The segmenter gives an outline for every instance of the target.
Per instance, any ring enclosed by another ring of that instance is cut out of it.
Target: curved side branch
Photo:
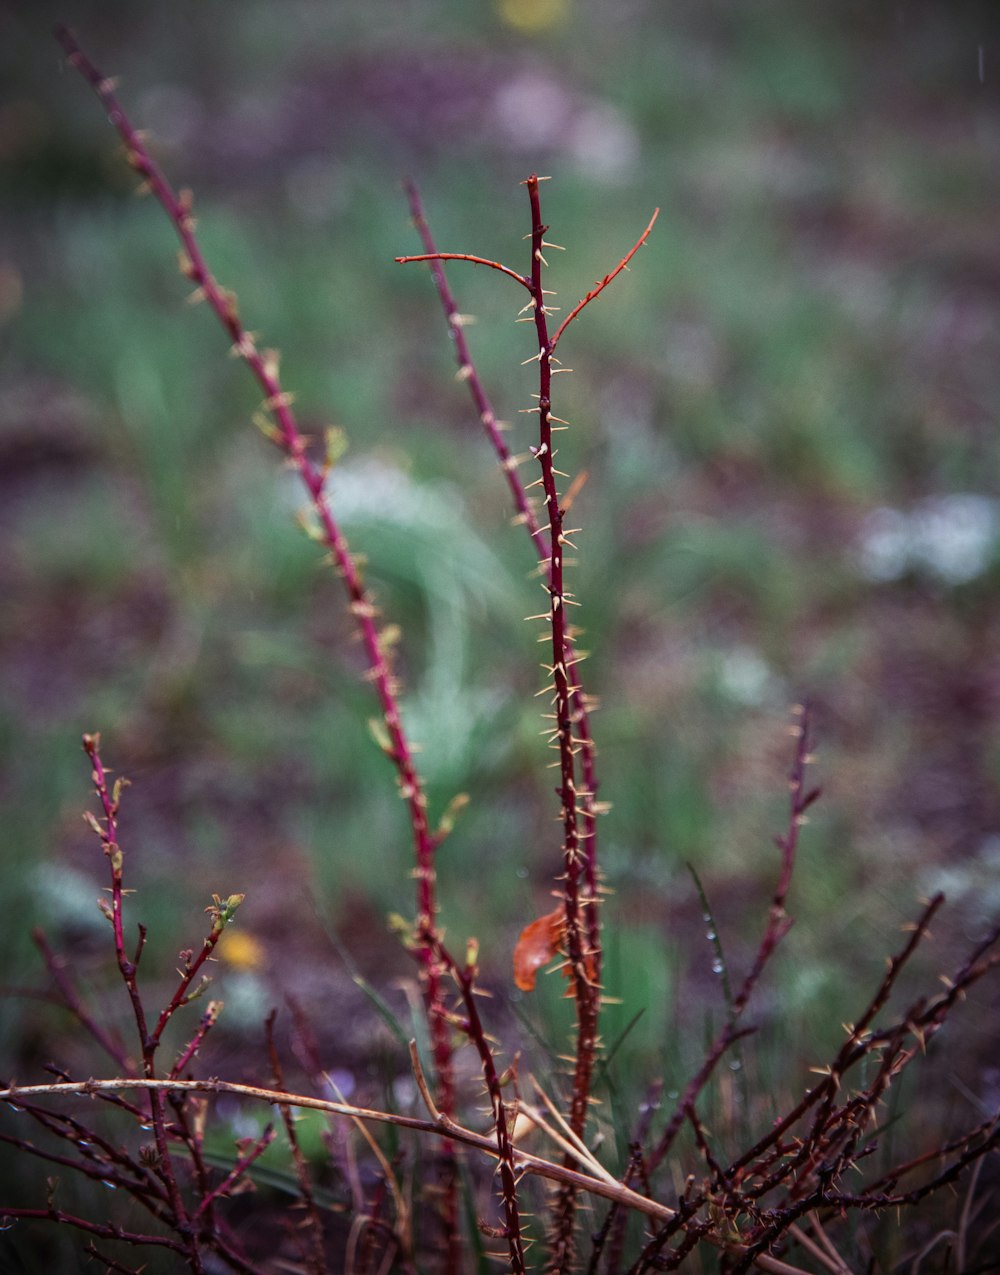
[[[440,260],[452,260],[465,261],[494,269],[510,277],[526,288],[530,292],[532,287],[530,279],[496,261],[470,254],[436,252],[409,256],[394,257],[395,262],[401,264],[416,262]]]
[[[595,284],[594,288],[589,291],[565,318],[557,329],[550,342],[550,353],[554,350],[565,330],[587,305],[597,297],[614,279],[619,273],[627,268],[630,261],[646,241],[659,215],[660,209],[656,208],[647,226],[633,247],[612,271]]]

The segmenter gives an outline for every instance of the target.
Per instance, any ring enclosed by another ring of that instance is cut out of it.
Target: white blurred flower
[[[730,698],[748,706],[759,706],[767,699],[774,686],[774,675],[770,667],[760,654],[752,647],[740,645],[721,655],[719,670],[719,686]]]
[[[863,523],[859,552],[859,562],[862,573],[874,582],[899,579],[910,570],[924,571],[947,584],[960,584],[974,579],[986,570],[996,550],[1000,526],[1000,501],[973,493],[958,493],[951,495],[930,497],[918,502],[909,513],[885,506],[874,510]]]

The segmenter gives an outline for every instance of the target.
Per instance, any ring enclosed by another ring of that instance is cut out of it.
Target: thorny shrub
[[[617,1175],[598,1156],[591,1115],[601,1042],[602,951],[596,755],[566,572],[575,533],[567,520],[580,482],[558,468],[560,346],[573,321],[627,266],[652,231],[655,214],[629,253],[558,322],[544,283],[549,229],[542,217],[540,176],[528,176],[529,248],[525,271],[477,255],[437,251],[414,186],[407,193],[424,252],[397,261],[429,263],[464,381],[508,484],[516,515],[532,540],[547,601],[542,612],[549,745],[553,751],[560,836],[556,908],[526,925],[515,950],[513,978],[528,993],[540,968],[557,963],[576,1011],[567,1075],[543,1084],[514,1058],[503,1070],[482,997],[476,942],[453,953],[438,925],[436,853],[450,831],[461,797],[434,823],[399,704],[391,627],[383,623],[328,498],[327,477],[336,459],[335,437],[322,458],[300,427],[274,351],[262,348],[240,318],[236,297],[218,284],[198,245],[190,191],[174,192],[105,79],[65,28],[57,33],[69,62],[95,90],[124,142],[128,161],[167,214],[181,243],[180,265],[264,394],[259,426],[300,478],[309,502],[307,528],[340,578],[364,649],[378,711],[371,732],[393,767],[412,836],[417,907],[402,937],[419,969],[428,1045],[410,1044],[411,1067],[426,1113],[418,1117],[334,1101],[322,1057],[313,1057],[304,1094],[287,1089],[270,1018],[262,1084],[254,1087],[205,1074],[199,1060],[222,1009],[213,999],[173,1060],[161,1056],[165,1028],[208,987],[204,969],[244,895],[214,896],[201,948],[182,951],[178,982],[161,1010],[152,1009],[140,975],[147,933],[126,927],[125,851],[117,832],[125,782],[110,783],[97,733],[83,737],[100,814],[87,816],[108,860],[109,896],[102,903],[136,1035],[130,1048],[103,1022],[73,978],[71,963],[37,936],[52,982],[78,1027],[111,1060],[114,1076],[81,1078],[53,1066],[54,1082],[9,1085],[0,1096],[49,1135],[41,1144],[5,1131],[5,1143],[54,1167],[44,1203],[3,1210],[7,1227],[38,1219],[78,1233],[110,1270],[131,1271],[136,1249],[196,1272],[468,1270],[491,1252],[516,1274],[533,1268],[536,1252],[549,1271],[647,1272],[715,1261],[731,1275],[756,1267],[775,1275],[825,1268],[840,1275],[850,1269],[841,1253],[873,1215],[910,1210],[979,1169],[1000,1138],[1000,1113],[889,1169],[872,1170],[887,1092],[976,982],[998,963],[996,929],[944,981],[944,989],[885,1013],[900,974],[944,900],[929,899],[839,1048],[792,1104],[737,1155],[726,1155],[699,1113],[699,1102],[735,1044],[751,1033],[745,1012],[770,958],[792,925],[785,907],[806,812],[820,792],[806,781],[812,756],[809,713],[796,708],[787,830],[777,839],[781,867],[755,957],[729,997],[727,1016],[665,1121],[659,1117],[662,1079],[655,1077],[629,1136],[629,1161]],[[536,440],[528,456],[513,456],[474,364],[443,264],[457,260],[495,271],[527,293],[521,316],[533,334],[526,363],[537,363]],[[297,1201],[270,1253],[246,1238],[239,1198],[254,1187],[258,1160],[277,1135],[274,1124],[238,1142],[224,1163],[209,1147],[213,1102],[223,1097],[270,1105],[284,1127]],[[115,1188],[133,1207],[109,1221],[65,1204],[56,1169]],[[475,1055],[487,1101],[486,1115],[458,1109],[455,1053],[469,1046]],[[326,1162],[303,1148],[295,1116],[311,1108],[329,1121]],[[971,1187],[952,1242],[954,1269],[965,1270],[973,1214]],[[415,1185],[410,1165],[428,1140],[435,1146],[434,1177]],[[115,1121],[110,1131],[90,1113],[96,1099]],[[533,459],[537,476],[524,484],[520,469]],[[378,1141],[379,1125],[396,1131],[391,1141]],[[412,1130],[416,1144],[399,1144],[400,1131]],[[527,1215],[543,1203],[544,1224]]]

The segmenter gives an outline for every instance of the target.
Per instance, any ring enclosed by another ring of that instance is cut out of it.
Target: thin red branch
[[[188,1065],[200,1049],[207,1035],[217,1023],[222,1007],[222,1003],[217,1001],[210,1001],[207,1005],[194,1035],[178,1056],[169,1073],[170,1078],[177,1078],[181,1076]]]
[[[23,1110],[50,1133],[68,1143],[76,1153],[75,1157],[60,1154],[26,1140],[6,1134],[0,1134],[0,1141],[49,1164],[69,1169],[96,1183],[106,1183],[127,1192],[138,1201],[160,1222],[169,1224],[169,1201],[161,1181],[144,1166],[137,1164],[123,1150],[112,1147],[93,1130],[64,1115],[58,1116],[32,1104],[25,1104]]]
[[[564,583],[564,518],[571,500],[561,503],[556,483],[554,435],[557,420],[552,410],[553,342],[548,335],[548,315],[542,278],[546,228],[541,221],[538,177],[527,179],[532,218],[530,276],[516,276],[529,287],[539,354],[538,445],[530,449],[540,464],[549,539],[547,545],[515,467],[514,460],[497,427],[496,415],[478,376],[442,263],[447,260],[466,260],[515,273],[495,262],[469,254],[439,253],[430,233],[418,191],[411,182],[407,187],[411,213],[427,253],[397,261],[429,261],[455,348],[460,377],[468,383],[479,414],[507,474],[519,520],[525,522],[546,572],[550,607],[545,617],[551,626],[552,664],[545,667],[552,679],[553,704],[551,742],[559,753],[561,817],[563,828],[563,865],[564,931],[570,975],[577,1006],[577,1035],[569,1127],[580,1137],[584,1130],[597,1043],[601,950],[596,835],[596,779],[593,742],[567,608],[575,603]],[[571,1260],[574,1204],[572,1189],[562,1192],[555,1227],[556,1269]],[[623,269],[652,229],[652,220],[641,240],[577,309],[576,314]]]
[[[189,1258],[188,1246],[180,1241],[164,1236],[129,1231],[112,1223],[97,1223],[63,1211],[52,1206],[47,1208],[4,1208],[4,1217],[9,1219],[38,1220],[49,1220],[101,1238],[138,1246],[159,1247],[172,1251]]]
[[[510,277],[530,291],[531,287],[530,279],[494,260],[470,254],[452,253],[444,253],[435,251],[423,254],[395,257],[395,263],[404,264],[426,261],[445,261],[449,260],[464,261],[494,269]]]
[[[201,948],[196,957],[186,956],[180,980],[170,1000],[161,1012],[156,1025],[150,1037],[150,1044],[153,1049],[157,1048],[167,1025],[176,1011],[193,1000],[198,991],[192,992],[191,986],[196,975],[212,955],[226,927],[245,897],[241,894],[235,894],[222,901],[219,896],[214,896],[214,903],[205,909],[213,916],[213,923],[210,931],[203,941]]]
[[[58,990],[62,1003],[80,1025],[117,1064],[122,1072],[134,1072],[135,1066],[121,1042],[116,1039],[99,1024],[80,996],[67,970],[67,957],[53,952],[42,929],[35,928],[32,935],[33,940],[38,948],[50,977]]]
[[[343,581],[370,666],[368,677],[374,685],[388,737],[386,752],[395,767],[400,793],[407,805],[416,861],[417,899],[417,954],[421,964],[442,1108],[450,1111],[455,1101],[450,1037],[441,999],[441,971],[435,967],[433,953],[437,908],[435,852],[439,841],[429,827],[426,795],[400,715],[396,682],[377,624],[378,611],[363,585],[359,568],[333,514],[325,489],[327,473],[309,458],[306,440],[292,408],[292,396],[281,387],[276,352],[259,349],[253,335],[242,325],[235,296],[220,286],[207,265],[196,236],[190,192],[175,193],[117,99],[112,82],[91,62],[67,28],[61,26],[56,33],[70,63],[95,90],[125,145],[130,163],[165,211],[182,243],[181,271],[197,285],[196,297],[207,302],[264,393],[264,405],[277,424],[269,434],[297,472],[307,492],[319,527],[318,535]]]
[[[525,526],[534,544],[539,560],[546,563],[549,556],[549,545],[518,473],[518,458],[513,455],[500,427],[497,415],[483,385],[471,353],[459,309],[449,285],[442,261],[446,259],[468,259],[454,254],[448,257],[438,252],[429,228],[420,195],[415,183],[408,181],[405,186],[413,223],[426,249],[426,253],[419,257],[397,258],[396,261],[424,260],[430,263],[431,272],[445,315],[455,352],[460,378],[467,384],[481,422],[498,457],[519,519]]]
[[[239,1156],[231,1171],[207,1194],[203,1197],[194,1213],[194,1220],[198,1221],[217,1199],[225,1198],[244,1178],[250,1167],[267,1149],[274,1142],[275,1130],[273,1125],[268,1123],[259,1137],[254,1140],[251,1147]]]
[[[131,1005],[139,1038],[144,1076],[149,1079],[155,1078],[155,1054],[159,1041],[148,1033],[146,1014],[137,980],[137,963],[129,959],[125,951],[122,902],[124,854],[118,842],[118,815],[122,782],[116,783],[114,790],[109,792],[106,771],[100,755],[100,735],[84,734],[82,744],[92,764],[92,781],[104,812],[104,825],[91,815],[89,821],[102,842],[111,870],[111,905],[104,904],[105,913],[112,924],[116,959]],[[159,1159],[159,1170],[167,1189],[178,1232],[186,1237],[186,1253],[196,1275],[201,1275],[202,1267],[199,1244],[191,1229],[187,1210],[177,1179],[170,1151],[163,1093],[153,1088],[149,1093],[150,1121]],[[143,944],[140,936],[139,952]]]
[[[584,1136],[598,1041],[599,1005],[599,948],[591,948],[592,926],[588,924],[586,912],[597,907],[596,893],[588,891],[585,853],[581,833],[580,780],[577,771],[577,756],[581,748],[573,700],[570,645],[575,632],[566,612],[576,604],[565,582],[564,514],[557,487],[554,463],[553,361],[543,278],[545,225],[542,220],[538,176],[533,173],[526,181],[531,213],[531,296],[539,363],[538,446],[531,449],[539,463],[551,544],[546,586],[549,604],[546,616],[550,631],[553,724],[549,742],[558,754],[560,817],[562,828],[562,891],[566,954],[576,1006],[577,1026],[568,1125],[576,1137]],[[576,1192],[568,1183],[557,1195],[550,1232],[549,1270],[563,1273],[573,1265]]]
[[[457,984],[466,1016],[460,1025],[477,1052],[492,1111],[500,1175],[500,1191],[505,1217],[504,1237],[507,1241],[511,1275],[524,1275],[526,1268],[517,1189],[519,1172],[507,1109],[493,1051],[480,1016],[476,999],[478,969],[472,960],[461,967],[441,942],[438,951],[442,964],[446,966]]]
[[[656,208],[646,228],[632,248],[612,271],[595,284],[559,325],[551,341],[550,350],[554,350],[566,329],[588,304],[594,300],[628,265],[637,252],[645,243],[658,217],[660,209]]]

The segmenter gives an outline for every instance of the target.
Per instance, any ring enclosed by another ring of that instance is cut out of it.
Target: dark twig
[[[793,924],[784,909],[794,867],[799,835],[807,810],[820,796],[820,788],[806,789],[805,778],[806,766],[812,762],[809,713],[804,706],[797,710],[798,721],[792,729],[795,739],[795,751],[789,777],[790,800],[788,825],[785,834],[775,839],[781,854],[781,866],[764,933],[751,968],[731,1004],[726,1022],[707,1051],[703,1062],[681,1096],[656,1146],[647,1157],[648,1170],[652,1175],[662,1161],[718,1063],[730,1047],[753,1030],[739,1027],[738,1022],[768,961]]]
[[[315,1198],[309,1166],[300,1144],[295,1125],[295,1114],[291,1107],[282,1104],[279,1108],[284,1126],[300,1191],[305,1208],[305,1216],[302,1227],[306,1238],[305,1262],[311,1275],[324,1275],[326,1264],[322,1221]],[[272,1010],[266,1021],[266,1039],[268,1056],[271,1064],[272,1087],[277,1090],[285,1090],[284,1074],[274,1038],[276,1011]]]
[[[42,930],[37,928],[32,933],[33,940],[38,948],[50,977],[58,989],[62,1004],[70,1011],[80,1025],[112,1059],[122,1072],[132,1072],[136,1069],[122,1043],[102,1027],[87,1008],[77,991],[74,983],[68,972],[66,958],[52,950]]]

